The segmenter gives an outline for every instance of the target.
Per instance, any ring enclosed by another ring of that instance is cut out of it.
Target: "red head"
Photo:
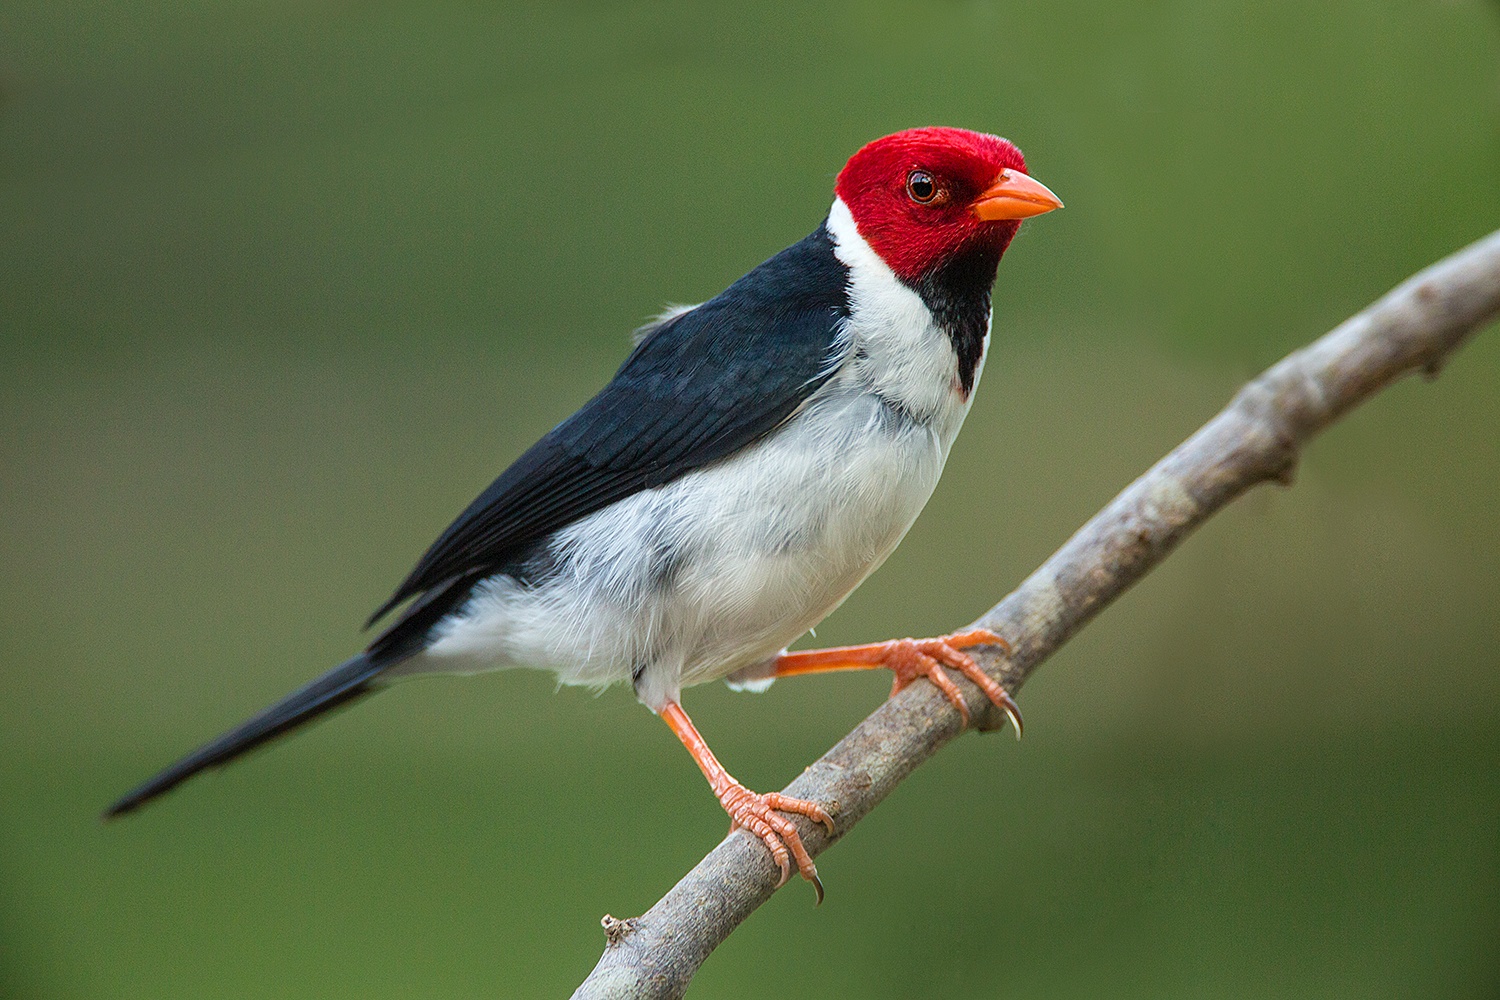
[[[1023,154],[1007,140],[991,135],[947,127],[930,127],[905,130],[870,142],[852,157],[838,176],[834,192],[848,207],[860,234],[902,280],[912,284],[964,251],[992,252],[995,263],[1013,238],[1022,219],[1061,207],[1061,202],[1047,188],[1026,175]]]

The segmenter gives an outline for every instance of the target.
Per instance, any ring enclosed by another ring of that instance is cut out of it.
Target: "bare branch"
[[[1300,449],[1307,440],[1364,400],[1409,371],[1436,373],[1453,348],[1500,312],[1500,231],[1414,276],[1313,344],[1290,355],[1245,386],[1224,410],[1115,498],[1013,592],[975,623],[1006,636],[1015,650],[1009,660],[980,659],[986,670],[1015,692],[1035,668],[1089,620],[1164,558],[1201,523],[1251,487],[1266,480],[1290,484]],[[609,945],[593,972],[574,994],[574,998],[681,997],[699,966],[718,944],[773,893],[778,871],[758,839],[739,833],[729,836],[646,913],[630,922],[605,917]],[[818,825],[798,820],[804,844],[815,856],[848,831],[920,764],[961,732],[958,715],[930,685],[914,685],[884,704],[784,790],[788,795],[820,802],[835,819],[837,834],[831,838]],[[1004,719],[974,687],[960,680],[973,718],[984,728],[997,728]]]

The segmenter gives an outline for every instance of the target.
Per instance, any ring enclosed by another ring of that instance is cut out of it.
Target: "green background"
[[[0,997],[425,997],[566,996],[598,957],[601,915],[640,913],[721,836],[726,822],[681,747],[624,689],[595,698],[529,672],[405,685],[113,825],[96,816],[116,794],[357,648],[357,627],[436,533],[514,455],[598,388],[626,352],[628,331],[666,302],[697,302],[819,223],[838,167],[863,141],[912,124],[957,124],[1009,135],[1069,207],[1027,225],[1000,269],[994,343],[979,398],[929,510],[888,565],[819,630],[823,643],[931,633],[965,624],[1006,592],[1117,490],[1213,413],[1244,380],[1427,263],[1500,226],[1500,7],[1480,2],[1069,5],[1044,2],[743,6],[555,4],[66,3],[6,0],[0,22]],[[745,924],[700,972],[695,996],[1492,997],[1500,986],[1500,337],[1491,330],[1455,357],[1439,381],[1398,384],[1310,447],[1293,490],[1260,488],[1217,519],[1042,669],[1022,695],[1028,739],[965,737],[923,769],[821,861],[828,903],[793,885]],[[686,704],[729,768],[754,788],[779,788],[885,697],[885,676],[784,681],[763,697],[695,688]]]

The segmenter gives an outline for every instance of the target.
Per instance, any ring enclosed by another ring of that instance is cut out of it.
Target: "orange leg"
[[[823,824],[831,836],[835,831],[833,821],[822,808],[815,803],[774,793],[760,794],[751,791],[734,779],[718,761],[681,706],[675,702],[668,702],[659,714],[678,737],[698,764],[723,807],[731,818],[731,831],[744,828],[764,842],[782,873],[777,887],[785,884],[790,874],[790,862],[794,859],[801,877],[813,883],[820,904],[824,894],[815,864],[803,845],[795,825],[777,812],[797,813]]]
[[[961,650],[976,645],[997,645],[1008,655],[1012,649],[1002,637],[984,628],[935,638],[921,639],[909,638],[865,645],[786,653],[779,657],[774,672],[775,677],[841,670],[889,668],[895,673],[892,696],[920,677],[926,677],[945,695],[962,717],[965,727],[969,724],[969,712],[956,685],[944,669],[944,665],[956,669],[981,689],[992,703],[1004,711],[1012,723],[1018,739],[1022,733],[1022,720],[1018,707],[1002,686],[981,670],[975,661]]]

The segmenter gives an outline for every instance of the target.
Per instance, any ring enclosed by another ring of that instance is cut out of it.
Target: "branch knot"
[[[622,919],[616,918],[606,913],[600,922],[605,932],[608,948],[615,948],[628,936],[636,931],[640,918],[636,917]]]

